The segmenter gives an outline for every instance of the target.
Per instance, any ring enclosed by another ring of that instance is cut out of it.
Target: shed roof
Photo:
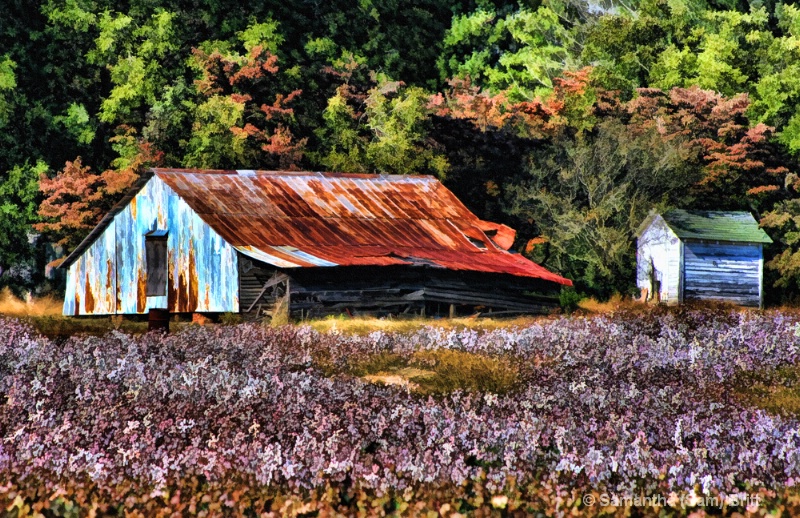
[[[483,221],[473,214],[438,180],[430,176],[411,176],[272,171],[233,171],[178,169],[155,169],[151,172],[164,182],[225,240],[241,252],[258,260],[281,267],[397,265],[422,265],[449,269],[514,275],[540,279],[571,286],[571,281],[549,271],[518,254],[508,252],[516,232],[504,225]]]
[[[771,239],[759,225],[751,213],[742,211],[692,211],[680,209],[673,209],[661,214],[664,220],[680,239],[757,243],[772,243]]]

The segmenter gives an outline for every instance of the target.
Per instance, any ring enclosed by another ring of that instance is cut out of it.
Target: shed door
[[[759,289],[761,273],[760,269],[761,249],[759,245],[742,245],[687,242],[684,246],[684,300],[723,300],[743,305],[758,306],[760,302]]]

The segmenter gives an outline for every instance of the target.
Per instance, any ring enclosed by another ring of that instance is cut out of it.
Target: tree
[[[679,142],[664,140],[654,127],[633,137],[629,128],[621,120],[612,118],[600,122],[593,132],[580,134],[573,140],[552,141],[531,154],[528,178],[506,187],[507,210],[521,218],[531,220],[538,230],[539,238],[529,243],[526,251],[543,264],[572,278],[580,288],[604,296],[629,290],[635,266],[632,250],[636,229],[651,209],[657,206],[682,205],[686,191],[697,178],[685,160]]]
[[[16,77],[14,71],[16,64],[7,56],[0,56],[0,129],[7,124],[10,112],[10,104],[6,97],[16,86]]]
[[[38,177],[46,172],[47,168],[45,162],[39,161],[34,165],[25,164],[13,168],[0,183],[0,286],[6,285],[11,282],[8,276],[13,267],[29,263],[33,255],[33,248],[30,243],[31,231],[31,226],[37,219],[36,211],[38,190]]]
[[[48,235],[55,244],[63,246],[68,249],[74,249],[88,233],[113,206],[138,178],[141,171],[147,167],[159,165],[163,155],[149,143],[136,137],[135,129],[122,127],[122,132],[112,139],[119,157],[112,162],[113,167],[99,174],[93,172],[89,166],[84,166],[81,157],[67,163],[52,179],[42,173],[39,180],[39,188],[44,195],[44,199],[38,207],[38,215],[42,220],[33,227]]]
[[[377,172],[391,174],[404,174],[427,173],[443,177],[448,169],[447,159],[434,149],[428,137],[429,117],[429,95],[418,87],[408,87],[401,83],[382,78],[365,92],[347,83],[341,86],[330,100],[323,116],[326,125],[320,134],[326,147],[319,161],[332,170],[356,172]]]
[[[689,190],[694,206],[715,210],[724,209],[760,210],[775,199],[768,196],[777,191],[788,170],[781,165],[786,158],[770,139],[774,129],[760,123],[751,127],[747,114],[751,102],[745,93],[728,98],[712,91],[693,88],[674,88],[668,92],[655,89],[640,89],[637,97],[627,103],[626,108],[631,117],[630,124],[635,132],[656,128],[664,140],[680,140],[686,159],[700,168],[702,174]]]
[[[195,84],[199,92],[204,98],[196,108],[191,136],[184,159],[186,165],[200,167],[235,167],[296,168],[301,163],[306,140],[295,140],[290,128],[294,114],[291,104],[301,94],[301,90],[295,90],[287,94],[276,92],[273,79],[278,72],[277,56],[273,53],[282,39],[277,32],[277,24],[255,24],[239,35],[245,54],[229,50],[225,45],[211,43],[193,51],[193,65],[200,75]]]
[[[574,38],[557,13],[548,6],[544,5],[535,10],[524,8],[504,16],[494,11],[480,9],[470,14],[455,17],[452,25],[445,38],[445,49],[438,63],[443,77],[470,79],[477,85],[494,93],[504,92],[512,101],[528,101],[551,90],[553,86],[553,78],[577,64],[573,59]]]
[[[123,122],[129,124],[143,122],[147,109],[154,104],[170,81],[170,64],[178,48],[174,35],[175,14],[158,8],[144,23],[138,23],[132,16],[120,13],[104,12],[95,18],[99,31],[94,48],[87,53],[88,62],[108,68],[113,86],[108,96],[103,100],[99,114],[100,120],[110,124]]]

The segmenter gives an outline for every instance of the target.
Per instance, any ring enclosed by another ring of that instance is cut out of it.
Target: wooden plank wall
[[[500,311],[545,314],[557,307],[559,287],[533,279],[529,280],[425,268],[403,267],[333,267],[328,268],[302,268],[280,270],[290,276],[290,310],[293,316],[320,316],[345,313],[378,314],[419,313],[438,309],[438,314],[448,314],[452,303],[458,313],[472,313],[476,311]],[[255,301],[266,281],[277,271],[269,266],[240,256],[240,306],[243,313]],[[269,312],[276,299],[284,296],[283,285],[274,290],[268,290],[256,304],[264,312]],[[527,292],[539,291],[538,296]]]
[[[723,300],[746,306],[759,306],[761,302],[762,249],[760,245],[754,244],[693,242],[687,241],[684,245],[684,299],[689,300]]]

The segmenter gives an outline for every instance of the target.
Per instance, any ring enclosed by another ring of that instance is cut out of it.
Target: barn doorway
[[[153,232],[145,236],[146,286],[146,296],[165,296],[167,292],[167,233]]]

